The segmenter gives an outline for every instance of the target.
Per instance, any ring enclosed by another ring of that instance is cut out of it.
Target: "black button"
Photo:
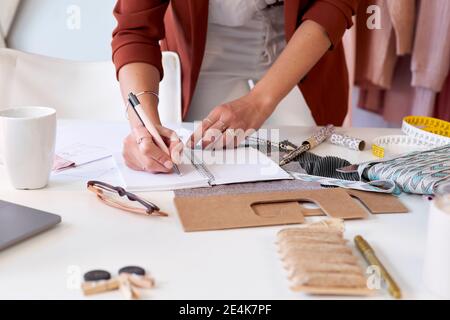
[[[145,269],[142,268],[137,266],[128,266],[124,267],[119,270],[119,274],[123,273],[134,274],[142,276],[144,276],[146,273]]]
[[[93,270],[84,274],[84,279],[86,282],[95,281],[107,280],[111,279],[111,275],[109,272],[102,270]]]

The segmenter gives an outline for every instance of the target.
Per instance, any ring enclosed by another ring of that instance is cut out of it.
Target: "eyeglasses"
[[[101,201],[110,206],[130,212],[134,213],[150,215],[163,216],[168,216],[168,214],[161,212],[159,207],[154,204],[153,203],[141,198],[133,193],[127,192],[124,188],[110,185],[106,183],[98,181],[88,181],[87,186],[88,190],[94,192]],[[139,204],[139,206],[131,205],[134,203]],[[127,199],[122,199],[123,196]]]

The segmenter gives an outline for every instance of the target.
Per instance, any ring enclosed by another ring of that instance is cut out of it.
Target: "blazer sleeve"
[[[318,0],[313,2],[310,8],[305,13],[302,18],[302,21],[308,20],[312,20],[323,26],[332,44],[332,48],[339,44],[346,29],[349,29],[353,24],[352,17],[356,12],[359,0]]]
[[[165,37],[164,22],[164,16],[170,0],[118,0],[115,6],[113,13],[117,21],[117,27],[114,29],[112,37],[112,58],[116,68],[117,76],[119,71],[124,65],[135,62],[141,62],[148,63],[154,66],[159,70],[161,80],[163,77],[162,56],[159,41]]]

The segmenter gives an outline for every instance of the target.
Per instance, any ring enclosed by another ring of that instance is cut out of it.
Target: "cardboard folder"
[[[191,194],[187,196],[178,194],[175,198],[175,204],[184,229],[187,232],[276,225],[294,224],[303,223],[305,216],[311,216],[326,215],[333,218],[352,219],[364,219],[369,216],[369,212],[374,214],[389,213],[404,213],[409,211],[396,197],[391,195],[337,188],[330,189],[306,190],[293,190],[282,192],[259,192],[236,194],[205,195],[197,196]],[[309,209],[304,206],[305,202],[313,203],[319,207],[318,209]]]

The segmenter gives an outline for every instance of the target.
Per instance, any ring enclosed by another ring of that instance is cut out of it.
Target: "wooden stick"
[[[120,284],[119,280],[115,278],[114,279],[98,281],[86,282],[85,281],[82,285],[82,290],[85,296],[92,295],[116,290],[119,288]]]

